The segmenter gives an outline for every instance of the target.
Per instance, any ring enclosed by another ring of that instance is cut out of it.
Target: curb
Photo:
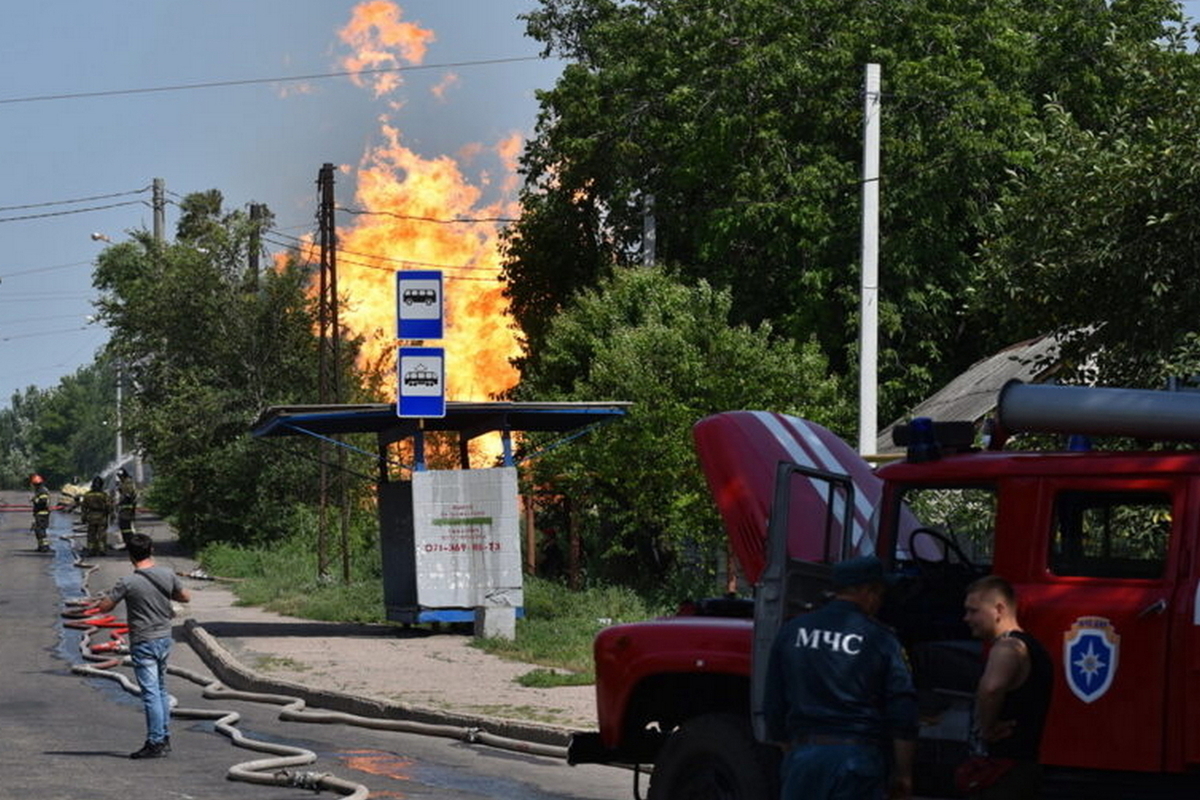
[[[342,692],[315,689],[296,683],[267,677],[247,668],[239,662],[196,619],[188,618],[183,623],[184,638],[216,678],[229,687],[241,691],[288,695],[302,699],[307,705],[369,718],[399,720],[479,729],[502,737],[534,743],[566,747],[573,730],[556,726],[482,717],[413,706],[406,704],[362,697]]]

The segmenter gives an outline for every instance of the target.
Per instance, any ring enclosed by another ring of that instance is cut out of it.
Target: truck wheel
[[[773,800],[778,797],[778,779],[779,759],[774,749],[755,742],[748,721],[732,714],[706,714],[687,720],[668,737],[656,760],[649,787],[648,800]]]

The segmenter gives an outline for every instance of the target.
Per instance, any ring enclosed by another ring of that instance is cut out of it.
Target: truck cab
[[[997,402],[998,432],[989,450],[939,439],[939,425],[907,428],[908,457],[873,470],[830,432],[803,420],[760,412],[726,412],[696,425],[697,450],[744,575],[754,584],[753,618],[699,614],[603,630],[596,643],[600,731],[572,744],[573,760],[654,763],[650,798],[682,797],[699,788],[742,800],[777,796],[772,768],[773,744],[765,741],[761,702],[767,652],[782,621],[822,602],[833,562],[872,552],[904,576],[880,612],[909,652],[921,711],[917,775],[919,790],[932,795],[947,789],[950,772],[965,757],[975,686],[981,671],[984,644],[972,639],[962,619],[966,586],[986,574],[1001,574],[1017,591],[1021,625],[1041,642],[1053,660],[1055,680],[1041,754],[1059,791],[1085,786],[1086,796],[1196,796],[1200,754],[1200,728],[1195,719],[1200,683],[1200,553],[1200,452],[1139,443],[1131,450],[1018,451],[1002,449],[1011,432],[1200,440],[1200,394],[1007,385]]]

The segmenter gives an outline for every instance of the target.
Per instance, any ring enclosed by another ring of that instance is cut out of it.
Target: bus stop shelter
[[[346,447],[334,437],[365,433],[375,434],[375,457],[377,465],[377,492],[385,606],[388,620],[408,623],[474,621],[479,629],[479,608],[429,606],[423,600],[417,543],[418,513],[414,506],[414,477],[427,471],[425,437],[430,432],[456,433],[460,469],[469,469],[469,442],[485,434],[499,433],[501,445],[498,467],[516,467],[512,439],[513,433],[546,432],[561,434],[563,442],[625,415],[629,402],[476,402],[448,401],[444,418],[398,418],[395,404],[273,406],[264,410],[252,427],[252,435],[259,438],[304,436]],[[409,440],[412,462],[402,466],[410,471],[408,479],[397,477],[390,445]],[[511,478],[515,487],[515,469]]]

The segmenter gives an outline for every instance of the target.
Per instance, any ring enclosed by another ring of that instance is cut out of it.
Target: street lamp
[[[93,241],[102,241],[112,243],[112,240],[105,234],[98,232],[94,232],[90,234]]]

